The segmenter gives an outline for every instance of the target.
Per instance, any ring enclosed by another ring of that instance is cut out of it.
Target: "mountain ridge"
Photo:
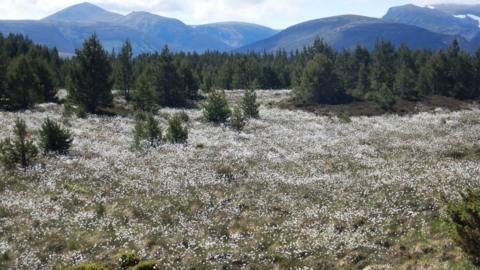
[[[108,11],[87,1],[63,9],[40,20],[0,21],[0,34],[19,33],[29,36],[34,42],[56,48],[64,55],[73,54],[91,34],[96,33],[107,50],[118,50],[126,39],[130,39],[135,54],[157,52],[167,44],[172,51],[201,52],[216,50],[223,52],[243,52],[254,51],[259,52],[284,50],[291,51],[311,45],[316,37],[322,38],[337,49],[348,49],[360,44],[371,48],[378,39],[385,39],[397,45],[404,42],[414,48],[439,49],[444,48],[454,39],[458,39],[465,49],[474,50],[480,46],[480,5],[439,4],[426,7],[407,5],[390,8],[383,18],[375,18],[353,14],[336,16],[307,21],[289,27],[283,30],[277,30],[258,24],[232,21],[211,23],[200,25],[189,25],[175,18],[171,18],[144,11],[135,11],[125,15]]]

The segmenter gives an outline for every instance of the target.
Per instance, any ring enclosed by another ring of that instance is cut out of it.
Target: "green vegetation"
[[[246,124],[245,122],[245,118],[241,108],[238,106],[236,106],[233,111],[230,117],[229,122],[229,126],[233,129],[237,131],[242,131]]]
[[[462,199],[458,202],[452,202],[449,206],[449,213],[453,224],[455,228],[453,235],[455,241],[469,257],[470,259],[475,265],[480,266],[480,191],[469,191],[462,195]]]
[[[76,50],[76,55],[73,59],[71,64],[70,73],[69,97],[73,102],[81,107],[88,113],[95,113],[101,108],[111,106],[113,97],[111,92],[112,88],[112,68],[107,53],[103,48],[95,34],[84,42],[82,50]]]
[[[156,147],[161,143],[162,139],[162,131],[160,127],[158,122],[152,113],[140,113],[136,115],[136,120],[134,128],[134,138],[135,146],[139,147],[142,141],[147,141],[150,147]]]
[[[225,92],[223,91],[214,90],[209,94],[207,99],[204,105],[204,116],[207,121],[212,122],[216,124],[226,123],[231,113],[231,111],[226,98]]]
[[[257,102],[257,97],[255,92],[256,88],[251,88],[245,92],[242,102],[242,107],[244,116],[248,118],[259,118],[259,105]]]
[[[118,260],[119,261],[119,265],[121,269],[126,269],[129,267],[135,266],[135,265],[139,264],[140,260],[140,258],[134,253],[125,253],[121,254]]]
[[[131,43],[127,40],[123,46],[120,53],[117,58],[116,65],[114,65],[115,69],[115,81],[118,82],[119,87],[123,90],[123,94],[126,101],[130,101],[131,96],[130,95],[131,88],[133,84],[134,80],[133,73],[133,56]]]
[[[12,139],[8,138],[3,140],[0,144],[0,161],[6,169],[12,169],[19,164],[22,168],[26,168],[32,165],[38,153],[38,149],[34,144],[31,138],[31,134],[27,130],[25,122],[21,119],[17,119],[15,123],[14,132],[14,138]]]
[[[184,125],[184,121],[185,117],[183,115],[185,114],[176,114],[168,120],[168,127],[166,133],[166,140],[171,143],[178,143],[176,144],[185,143],[188,139],[188,128]]]
[[[48,118],[42,125],[40,132],[40,145],[45,153],[51,152],[59,154],[64,154],[68,153],[70,147],[73,141],[71,133],[67,130],[63,128],[57,123]]]

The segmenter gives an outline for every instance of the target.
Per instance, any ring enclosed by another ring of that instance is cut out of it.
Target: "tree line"
[[[33,44],[27,37],[12,34],[5,37],[0,34],[0,108],[7,110],[23,110],[43,102],[55,102],[57,89],[64,88],[68,90],[69,101],[90,114],[110,106],[113,100],[112,89],[118,89],[135,110],[152,111],[160,107],[182,107],[189,106],[200,97],[199,91],[209,92],[215,89],[294,89],[294,101],[300,105],[324,103],[328,104],[345,103],[354,100],[372,100],[388,108],[399,99],[418,100],[425,96],[438,95],[464,99],[476,99],[480,97],[480,48],[475,55],[461,50],[456,40],[446,50],[433,51],[420,49],[411,51],[405,44],[396,49],[391,43],[379,40],[372,51],[360,45],[352,50],[337,51],[318,38],[311,47],[289,53],[282,51],[274,53],[250,54],[210,52],[202,53],[171,53],[167,47],[157,53],[133,56],[131,43],[127,41],[118,53],[105,51],[95,34],[84,42],[83,47],[76,50],[74,57],[61,58],[57,50]]]

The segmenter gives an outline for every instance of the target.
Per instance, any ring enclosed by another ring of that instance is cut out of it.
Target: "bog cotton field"
[[[131,118],[90,116],[86,119],[62,117],[62,107],[58,105],[43,105],[34,110],[21,113],[0,112],[0,138],[10,137],[14,119],[21,116],[34,133],[47,117],[63,122],[73,132],[75,140],[70,155],[62,157],[41,157],[36,166],[24,172],[0,171],[0,268],[29,269],[44,269],[59,268],[88,261],[115,261],[116,256],[125,251],[135,251],[141,258],[157,260],[163,268],[288,268],[310,268],[315,269],[379,267],[401,267],[395,259],[403,255],[402,264],[414,260],[426,261],[417,268],[432,266],[446,268],[461,257],[448,239],[435,231],[435,222],[445,219],[444,201],[456,198],[467,188],[480,187],[480,163],[476,158],[458,157],[454,153],[477,146],[480,139],[480,110],[476,108],[454,112],[439,110],[405,116],[352,117],[351,122],[300,111],[283,110],[270,105],[286,97],[289,91],[260,91],[259,95],[261,120],[250,120],[242,133],[203,122],[201,110],[186,110],[190,118],[188,143],[184,145],[165,144],[155,149],[140,151],[132,149],[134,123]],[[176,110],[165,109],[157,116],[165,128],[165,115]],[[240,94],[236,92],[229,94],[232,101]]]

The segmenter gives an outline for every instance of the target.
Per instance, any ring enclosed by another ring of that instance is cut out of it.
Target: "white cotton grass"
[[[134,122],[131,118],[90,116],[86,119],[71,118],[69,127],[75,139],[69,157],[42,157],[35,167],[25,172],[0,172],[3,182],[0,192],[0,254],[8,254],[13,268],[47,269],[59,264],[71,264],[116,256],[120,251],[134,249],[144,258],[158,259],[166,268],[178,266],[177,258],[205,263],[207,267],[240,260],[247,262],[270,262],[274,253],[287,257],[319,253],[323,256],[337,256],[346,251],[364,248],[385,252],[378,240],[387,238],[391,224],[401,220],[406,231],[422,226],[429,210],[436,211],[442,207],[441,196],[454,197],[467,187],[480,187],[480,163],[469,160],[457,160],[445,157],[444,153],[457,145],[473,145],[479,143],[480,125],[480,110],[476,108],[457,112],[439,111],[403,116],[352,117],[352,123],[344,123],[333,117],[317,116],[311,113],[278,109],[268,105],[286,97],[289,91],[259,91],[258,98],[261,103],[260,119],[251,120],[241,133],[203,122],[201,110],[184,110],[190,117],[188,143],[184,145],[165,144],[147,151],[132,151]],[[30,130],[37,130],[46,118],[62,121],[61,106],[47,103],[34,110],[20,113],[0,112],[0,139],[10,135],[15,118],[22,117]],[[219,176],[218,166],[228,167],[234,177],[230,182]],[[231,92],[228,99],[237,101],[241,92]],[[164,109],[162,113],[173,113],[180,110]]]

